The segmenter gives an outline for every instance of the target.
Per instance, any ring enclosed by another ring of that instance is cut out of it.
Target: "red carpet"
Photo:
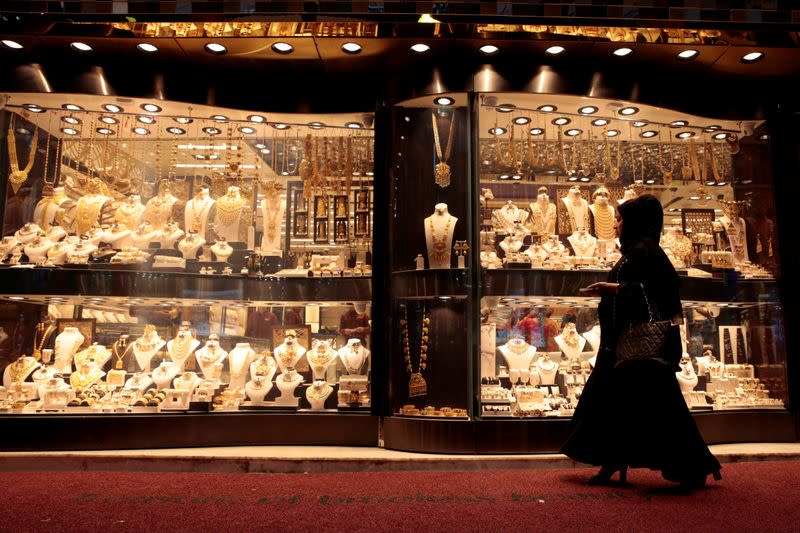
[[[302,474],[192,474],[170,473],[1,473],[0,531],[82,531],[103,532],[126,531],[166,532],[173,531],[312,531],[319,533],[330,531],[499,531],[542,531],[553,533],[596,531],[693,531],[701,532],[776,531],[800,530],[800,462],[769,462],[724,465],[723,480],[690,496],[676,494],[656,474],[646,471],[629,472],[630,487],[607,488],[584,485],[591,470]]]

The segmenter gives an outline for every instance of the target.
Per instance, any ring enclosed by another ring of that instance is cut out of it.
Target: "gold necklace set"
[[[10,171],[8,177],[13,193],[16,194],[21,186],[26,181],[33,166],[38,145],[38,128],[34,127],[33,137],[31,143],[28,160],[26,166],[22,169],[19,168],[19,164],[14,127],[14,119],[15,115],[12,114],[12,118],[9,123],[7,139]]]
[[[170,350],[173,361],[174,359],[180,360],[184,359],[188,356],[194,337],[188,332],[183,335],[179,335],[172,341],[172,345]]]
[[[602,205],[595,203],[594,208],[594,215],[595,233],[598,238],[605,240],[613,239],[616,235],[615,225],[615,219],[612,208],[608,204]]]
[[[47,325],[40,323],[35,327],[33,338],[33,350],[32,357],[37,361],[41,361],[42,350],[54,329],[53,325]]]
[[[450,252],[448,248],[448,242],[450,227],[452,222],[452,218],[448,213],[445,227],[441,236],[437,236],[433,220],[434,216],[428,219],[433,249],[430,257],[436,261],[446,261],[450,256]]]
[[[123,360],[132,349],[133,348],[132,344],[123,343],[122,341],[116,341],[112,347],[112,351],[115,357],[115,369],[119,370],[123,369],[124,365]],[[120,347],[125,347],[121,355],[120,353]]]
[[[329,395],[331,391],[331,386],[324,382],[322,386],[318,386],[315,382],[315,384],[308,388],[306,392],[306,396],[310,399],[316,401],[325,399]]]
[[[226,194],[226,195],[218,199],[216,203],[217,212],[217,216],[220,222],[226,226],[231,226],[239,219],[242,211],[246,204],[246,200],[239,195]]]
[[[420,341],[419,362],[417,371],[415,373],[412,362],[409,337],[408,314],[406,305],[403,311],[403,317],[400,321],[401,327],[401,336],[406,369],[410,376],[409,381],[409,397],[422,396],[427,395],[427,384],[425,380],[422,376],[422,372],[427,368],[428,350],[430,319],[424,307],[422,313]]]
[[[440,140],[436,112],[431,114],[435,148],[438,162],[435,166],[435,183],[441,188],[445,188],[450,185],[451,177],[451,167],[447,162],[450,157],[452,149],[456,117],[453,112],[449,127],[447,144],[443,152]]]

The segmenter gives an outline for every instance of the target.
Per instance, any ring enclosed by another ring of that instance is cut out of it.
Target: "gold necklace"
[[[443,153],[439,135],[436,113],[431,113],[436,153],[439,162],[435,166],[435,183],[441,188],[445,188],[450,185],[451,177],[451,168],[447,162],[450,157],[452,148],[456,116],[454,112],[452,115],[448,135],[447,145]]]
[[[144,211],[144,221],[149,223],[158,228],[162,227],[166,222],[170,215],[173,204],[167,196],[167,192],[163,195],[158,195],[147,202],[147,205]]]
[[[325,398],[330,394],[331,388],[326,382],[322,387],[317,387],[316,384],[308,388],[306,394],[309,399],[314,400],[321,400]]]
[[[598,238],[605,240],[613,239],[616,235],[614,224],[615,223],[613,211],[609,205],[600,205],[595,202],[594,209],[594,213],[595,233]]]
[[[571,329],[564,333],[563,333],[562,337],[568,347],[577,348],[579,343],[577,331],[573,329]]]
[[[278,354],[283,368],[287,368],[293,361],[295,357],[296,353],[295,344],[289,345],[284,344],[284,350]]]
[[[218,199],[216,204],[217,210],[217,216],[219,220],[223,225],[228,226],[233,225],[240,217],[241,212],[245,206],[246,202],[241,196],[226,194],[226,195]]]
[[[452,217],[447,214],[447,222],[441,237],[437,236],[432,217],[428,218],[433,248],[433,252],[430,254],[432,259],[436,261],[442,261],[447,260],[450,256],[450,252],[447,245],[447,241],[449,236],[449,232],[452,220]]]
[[[41,361],[41,351],[53,330],[53,326],[51,325],[46,326],[40,323],[36,327],[34,331],[33,342],[34,346],[32,356],[36,361]],[[37,343],[37,335],[41,335],[41,336]]]
[[[265,209],[266,213],[264,222],[266,238],[268,242],[273,242],[277,234],[279,225],[278,221],[280,213],[280,208],[279,189],[277,189],[275,182],[270,182],[265,188],[265,206],[272,208],[270,209]]]
[[[266,376],[270,374],[276,365],[275,360],[267,355],[262,355],[257,362],[256,371],[256,375],[262,376]]]
[[[691,144],[687,146],[684,146],[684,150],[682,152],[682,160],[681,177],[684,182],[689,181],[692,177],[692,167],[690,161],[691,159],[689,146],[693,146]]]
[[[404,309],[404,314],[401,320],[401,335],[403,346],[404,358],[407,370],[410,376],[409,383],[409,398],[417,396],[425,396],[427,393],[427,384],[425,380],[422,376],[422,371],[427,368],[428,348],[430,319],[427,315],[424,306],[422,313],[419,360],[418,372],[414,372],[411,357],[409,338],[408,320],[407,305]]]
[[[24,355],[10,365],[10,376],[13,383],[21,383],[28,375],[36,363],[35,359],[27,357]]]
[[[179,335],[172,341],[171,352],[171,356],[173,360],[180,360],[185,359],[188,355],[194,338],[190,333],[185,335]]]
[[[125,227],[125,228],[133,230],[138,226],[138,222],[142,214],[143,208],[140,204],[136,203],[131,200],[128,200],[120,205],[115,212],[114,216],[117,223]]]
[[[204,351],[200,356],[201,362],[208,365],[216,362],[219,358],[218,346],[206,346]]]
[[[20,169],[19,165],[14,127],[14,119],[15,115],[12,114],[12,118],[9,123],[8,136],[9,173],[8,179],[11,185],[14,194],[16,194],[21,186],[26,181],[33,166],[38,145],[38,128],[34,125],[34,131],[27,163],[24,169]]]
[[[674,171],[674,163],[672,145],[671,139],[668,144],[669,149],[668,153],[669,163],[669,169],[668,171],[663,162],[663,156],[661,144],[657,145],[658,155],[658,166],[663,178],[663,183],[667,186],[671,184]]]
[[[76,207],[76,226],[77,232],[81,235],[89,231],[92,227],[96,225],[104,203],[104,198],[96,195],[87,195],[81,197],[78,201]]]
[[[115,364],[115,368],[119,370],[124,368],[123,361],[126,356],[131,350],[133,346],[130,344],[125,343],[125,348],[122,354],[120,356],[119,349],[121,343],[123,342],[119,340],[113,344],[112,349],[116,361]]]

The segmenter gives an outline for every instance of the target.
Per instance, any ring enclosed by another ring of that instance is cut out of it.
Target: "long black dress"
[[[619,332],[630,325],[646,322],[650,319],[642,290],[661,318],[668,319],[681,313],[678,276],[665,254],[654,240],[644,239],[631,247],[609,274],[609,281],[621,283],[617,295],[604,295],[598,309],[601,326],[601,343],[594,371],[587,382],[573,418],[572,432],[561,452],[577,461],[595,465],[627,465],[633,468],[648,468],[661,471],[665,479],[678,482],[697,480],[720,469],[720,464],[707,448],[684,401],[675,374],[681,354],[680,339],[663,356],[673,364],[669,366],[654,360],[629,360],[616,365],[616,346]]]

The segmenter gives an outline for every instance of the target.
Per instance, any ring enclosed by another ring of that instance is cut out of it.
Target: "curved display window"
[[[258,115],[240,110],[67,94],[12,94],[2,116],[8,165],[1,245],[0,352],[4,364],[0,411],[9,415],[240,412],[369,413],[371,402],[371,292],[373,187],[372,115]]]

